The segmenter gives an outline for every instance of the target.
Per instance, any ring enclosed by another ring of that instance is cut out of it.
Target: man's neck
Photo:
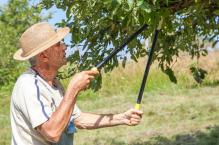
[[[39,75],[51,86],[54,86],[54,80],[57,74],[58,69],[57,71],[57,69],[53,69],[50,67],[43,67],[39,66],[35,66],[31,68],[34,69],[38,74]]]

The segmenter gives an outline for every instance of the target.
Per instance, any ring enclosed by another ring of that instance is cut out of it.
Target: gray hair
[[[37,62],[36,59],[35,55],[33,58],[32,56],[29,60],[29,64],[30,62],[31,67],[35,66]]]

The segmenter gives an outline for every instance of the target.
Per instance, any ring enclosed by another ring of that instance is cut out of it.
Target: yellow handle
[[[90,70],[94,70],[97,71],[99,70],[95,67],[94,67]]]
[[[136,103],[135,105],[135,109],[139,110],[140,108],[140,104]]]

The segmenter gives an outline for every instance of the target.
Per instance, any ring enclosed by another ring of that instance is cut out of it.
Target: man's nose
[[[66,50],[67,49],[67,45],[65,43],[61,43],[61,46],[63,50]]]

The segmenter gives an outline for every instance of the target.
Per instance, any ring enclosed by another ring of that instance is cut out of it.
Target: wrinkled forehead
[[[62,41],[58,42],[47,49],[49,51],[55,50],[54,49],[55,47],[59,47],[61,43],[61,42]]]
[[[46,54],[50,53],[53,53],[54,52],[54,48],[57,47],[59,47],[61,42],[57,42],[57,43],[51,46],[47,49],[40,53],[48,53]]]
[[[62,40],[49,47],[49,48],[42,52],[53,52],[55,47],[60,47],[61,44],[65,44],[64,41],[64,39],[62,39]]]

